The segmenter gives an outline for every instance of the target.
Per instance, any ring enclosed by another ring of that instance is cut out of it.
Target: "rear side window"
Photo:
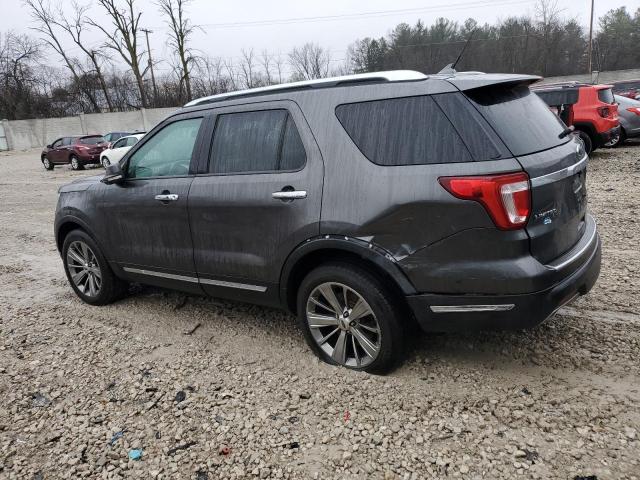
[[[487,122],[479,113],[462,93],[447,93],[432,96],[450,120],[472,155],[475,161],[485,161],[506,158],[511,156],[502,142]]]
[[[292,116],[284,109],[234,113],[220,115],[216,122],[209,166],[210,173],[231,173],[264,172],[301,169],[306,161],[306,154]]]
[[[524,155],[549,149],[565,143],[571,140],[571,136],[559,137],[565,128],[560,120],[537,95],[530,91],[527,86],[504,87],[499,85],[465,91],[466,95],[489,123],[514,155]]]
[[[129,137],[125,140],[126,142],[124,146],[130,147],[135,145],[138,141],[139,140],[135,137]]]
[[[604,103],[611,104],[615,103],[612,90],[609,88],[605,89],[598,90],[598,97],[600,101]]]
[[[389,166],[467,162],[472,160],[470,154],[449,120],[430,96],[417,96],[339,105],[336,109],[336,114],[343,127],[360,150],[369,160],[378,165]]]

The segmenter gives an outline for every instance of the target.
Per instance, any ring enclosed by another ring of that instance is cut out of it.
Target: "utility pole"
[[[148,29],[141,29],[141,31],[145,33],[146,37],[147,48],[148,56],[148,61],[151,74],[153,90],[154,94],[154,106],[156,106],[158,94],[157,89],[154,72],[153,65],[151,50],[150,48],[149,35],[152,31]]]
[[[590,25],[589,33],[588,56],[588,70],[591,77],[592,74],[592,55],[593,33],[594,9],[594,4],[595,0],[591,0],[591,4]]]

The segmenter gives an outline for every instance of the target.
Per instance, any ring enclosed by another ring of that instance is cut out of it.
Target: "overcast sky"
[[[188,11],[193,22],[203,28],[193,36],[192,46],[208,55],[230,58],[237,62],[242,49],[254,49],[257,53],[267,48],[270,52],[286,54],[292,47],[309,41],[316,42],[329,49],[335,66],[341,62],[350,43],[359,38],[384,36],[399,22],[414,23],[421,18],[427,25],[441,15],[461,22],[472,16],[481,23],[492,22],[508,16],[534,13],[536,0],[367,0],[325,0],[318,2],[282,0],[193,0]],[[167,59],[171,53],[166,45],[167,27],[153,0],[137,0],[138,8],[143,12],[141,25],[153,30],[151,41],[154,60]],[[0,0],[2,14],[0,18],[0,32],[8,30],[28,32],[31,19],[21,0]],[[583,25],[588,26],[591,0],[556,0],[565,17],[577,18]],[[596,19],[610,9],[625,6],[631,13],[640,7],[640,0],[595,0]],[[91,45],[97,47],[102,39],[95,33],[87,37]],[[94,19],[101,19],[100,9],[94,7],[91,14]],[[70,0],[55,0],[56,4],[70,5]],[[71,54],[75,51],[67,41]],[[81,4],[90,0],[79,0]],[[106,16],[103,21],[108,24]]]

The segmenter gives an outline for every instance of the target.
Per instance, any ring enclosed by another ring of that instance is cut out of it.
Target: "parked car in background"
[[[144,132],[132,135],[122,137],[113,143],[110,148],[107,149],[102,152],[100,157],[101,159],[100,163],[106,168],[110,164],[119,162],[122,158],[144,135]]]
[[[586,171],[588,157],[582,144],[528,87],[540,77],[525,75],[458,73],[426,76],[416,71],[394,71],[345,76],[229,93],[195,100],[163,121],[133,147],[119,163],[108,166],[104,178],[87,177],[60,189],[55,221],[55,237],[70,286],[83,301],[93,305],[106,305],[125,293],[127,282],[139,282],[190,292],[285,308],[297,313],[299,324],[312,350],[324,361],[358,370],[385,372],[403,355],[405,334],[416,320],[426,332],[532,327],[592,288],[599,274],[601,246],[594,219],[587,212]]]
[[[104,135],[103,136],[104,139],[107,144],[107,148],[111,148],[109,147],[117,140],[125,136],[131,135],[131,132],[111,132]]]
[[[550,106],[555,109],[558,115],[566,125],[574,126],[577,133],[584,142],[586,151],[590,153],[597,148],[617,139],[620,134],[620,127],[617,108],[610,85],[595,85],[572,82],[535,86],[532,90]]]
[[[70,136],[58,138],[44,149],[41,154],[41,160],[43,165],[46,170],[51,170],[57,165],[70,164],[73,170],[82,170],[86,164],[97,164],[100,160],[100,154],[104,149],[104,138],[100,135],[85,135],[83,136]]]
[[[638,80],[633,80],[614,82],[612,85],[612,89],[613,93],[617,95],[622,96],[633,99],[640,100],[640,79]]]
[[[625,97],[624,96],[614,95],[615,100],[618,104],[618,111],[621,127],[620,136],[605,145],[609,147],[613,147],[621,144],[628,138],[636,137],[640,136],[640,101]]]

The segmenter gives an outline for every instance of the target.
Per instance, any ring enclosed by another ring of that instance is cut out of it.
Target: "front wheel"
[[[126,290],[126,283],[116,277],[109,266],[104,256],[95,242],[87,233],[81,230],[74,230],[66,236],[63,245],[62,254],[64,267],[67,278],[73,290],[83,301],[92,305],[104,305],[112,302],[122,296]]]
[[[46,156],[42,158],[43,167],[48,171],[53,170],[54,166],[49,159]]]
[[[622,132],[619,132],[616,136],[612,137],[608,142],[604,144],[605,147],[612,148],[619,146],[622,143],[623,139]]]
[[[395,366],[402,353],[403,333],[400,311],[393,297],[378,279],[367,271],[351,264],[341,263],[333,263],[319,267],[308,274],[301,284],[297,298],[298,322],[311,349],[325,362],[371,373],[385,373]]]
[[[72,170],[82,170],[85,168],[84,167],[78,158],[74,155],[72,155],[70,159],[71,166]]]

